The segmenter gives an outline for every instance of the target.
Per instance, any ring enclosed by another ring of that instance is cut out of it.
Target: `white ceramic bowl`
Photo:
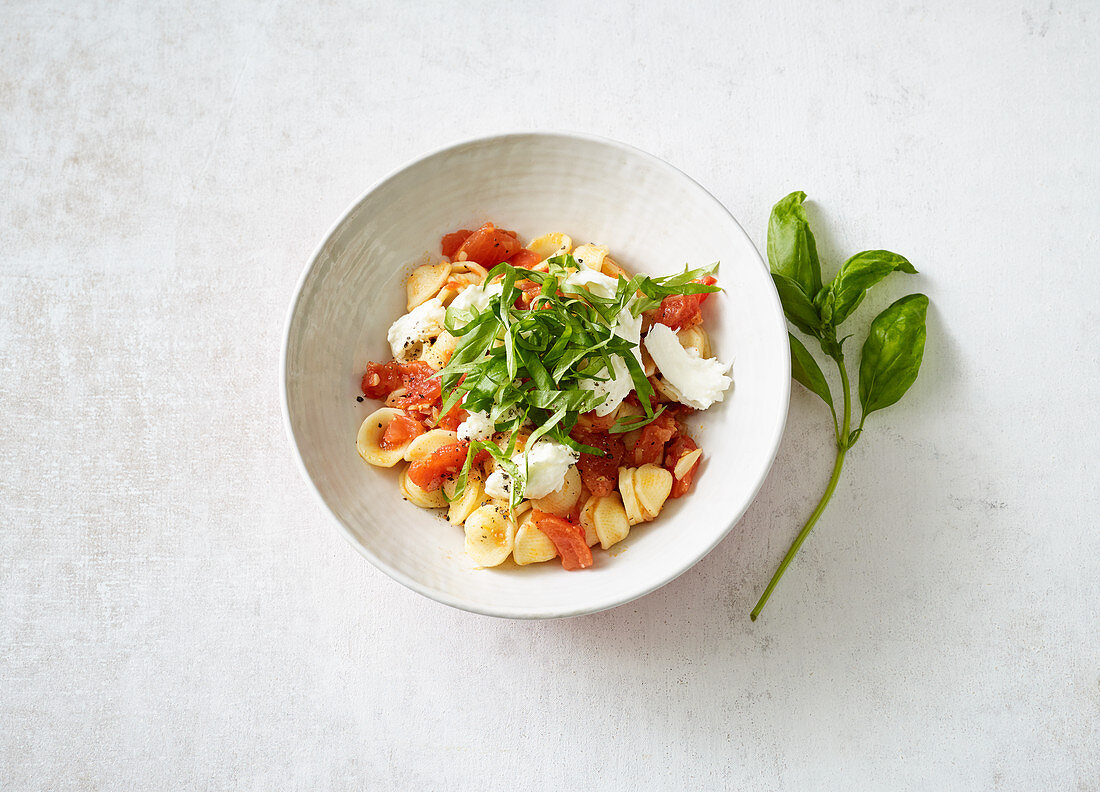
[[[726,535],[748,507],[765,478],[780,442],[788,408],[790,371],[787,332],[778,298],[760,255],[731,214],[697,183],[667,163],[620,143],[585,136],[541,133],[504,135],[456,145],[419,159],[376,184],[337,222],[314,255],[300,281],[289,312],[283,359],[283,405],[288,431],[306,477],[356,548],[380,569],[421,594],[462,609],[501,617],[548,618],[590,613],[628,602],[665,584],[695,564]],[[694,419],[694,435],[705,453],[692,493],[668,503],[656,521],[638,526],[608,554],[597,549],[593,568],[568,573],[557,563],[477,569],[466,559],[461,529],[402,500],[395,471],[367,467],[357,455],[355,440],[360,421],[379,404],[355,400],[366,361],[389,359],[386,329],[404,310],[404,278],[426,253],[437,254],[440,235],[457,228],[474,228],[489,219],[528,238],[550,231],[565,231],[577,242],[592,241],[609,246],[615,259],[631,270],[659,275],[720,260],[719,283],[726,291],[707,301],[706,324],[716,355],[733,363],[734,386],[725,401]]]

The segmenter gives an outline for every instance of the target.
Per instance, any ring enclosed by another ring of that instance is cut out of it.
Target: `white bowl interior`
[[[680,171],[642,152],[609,141],[565,135],[521,134],[474,141],[433,154],[390,176],[361,199],[334,228],[304,274],[288,323],[284,367],[285,413],[306,474],[355,545],[379,568],[421,593],[457,607],[497,616],[550,617],[591,612],[626,602],[669,581],[703,557],[744,513],[772,464],[785,421],[789,395],[789,363],[786,326],[765,265],[742,229],[718,201]],[[359,424],[378,402],[357,402],[359,380],[367,360],[389,360],[386,329],[404,309],[404,277],[426,255],[437,255],[440,235],[460,227],[474,228],[489,219],[528,238],[550,231],[564,231],[578,243],[591,241],[610,246],[613,256],[629,269],[659,275],[720,260],[719,282],[726,292],[707,301],[705,326],[719,358],[733,361],[734,386],[725,401],[693,419],[693,434],[706,454],[691,494],[670,502],[655,522],[634,527],[627,539],[607,553],[596,550],[592,569],[566,573],[558,563],[475,569],[463,552],[463,532],[432,512],[419,509],[401,499],[395,470],[368,468],[356,454],[355,439]]]

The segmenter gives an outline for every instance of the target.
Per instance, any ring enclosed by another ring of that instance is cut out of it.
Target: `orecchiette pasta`
[[[465,552],[479,566],[487,567],[496,566],[504,562],[513,551],[516,527],[506,508],[495,504],[486,504],[474,510],[464,522],[465,542]]]
[[[620,277],[630,280],[631,275],[609,256],[605,256],[600,270],[603,274],[616,279]]]
[[[461,495],[457,499],[455,496],[457,487],[454,479],[443,482],[443,490],[450,501],[448,505],[448,520],[455,525],[462,525],[475,510],[486,503],[488,499],[484,492],[484,483],[480,472],[475,469],[468,472],[465,486]]]
[[[708,333],[700,326],[693,327],[681,330],[677,334],[677,338],[682,346],[686,349],[693,349],[703,358],[711,357],[711,351]]]
[[[594,526],[590,521],[586,522],[582,519],[581,524],[585,531],[585,540],[587,545],[591,547],[599,543],[599,538],[595,531]]]
[[[447,262],[441,262],[434,264],[427,264],[420,266],[413,270],[406,282],[407,302],[407,311],[411,311],[415,308],[438,294],[446,282],[451,269],[451,264]]]
[[[444,330],[430,346],[421,355],[420,359],[429,364],[433,369],[438,371],[444,367],[459,344],[459,339]]]
[[[390,448],[383,448],[381,444],[382,438],[392,420],[403,413],[399,410],[387,407],[383,407],[368,415],[361,425],[357,437],[357,450],[362,459],[372,465],[382,467],[392,467],[402,460],[409,444],[404,444]]]
[[[551,560],[558,555],[556,547],[546,534],[537,528],[532,517],[532,511],[527,511],[519,520],[514,542],[513,558],[517,564],[524,565]]]
[[[527,245],[527,249],[535,253],[541,260],[569,253],[572,249],[572,239],[567,235],[560,233],[549,233],[536,238]]]
[[[449,445],[455,445],[458,441],[457,432],[437,428],[429,431],[413,439],[404,451],[404,460],[411,462],[419,461],[425,459],[437,450]]]
[[[439,293],[440,300],[445,305],[449,305],[458,294],[464,289],[481,284],[485,275],[469,272],[451,276],[447,281]]]
[[[652,520],[657,516],[671,492],[673,477],[669,471],[655,464],[646,464],[636,468],[628,468],[624,467],[619,469],[619,489],[626,514],[631,525]]]
[[[471,274],[477,277],[479,282],[487,276],[489,270],[474,261],[465,260],[460,262],[453,262],[451,271],[453,275]]]
[[[618,494],[614,492],[605,496],[591,496],[586,502],[581,512],[580,519],[582,526],[594,533],[602,547],[605,550],[627,537],[631,525],[622,500]]]
[[[408,478],[408,468],[406,467],[401,473],[399,481],[400,488],[405,498],[415,505],[422,508],[441,508],[448,506],[443,490],[427,491],[418,486]]]
[[[585,244],[576,248],[573,252],[574,259],[581,268],[590,270],[601,271],[604,260],[610,250],[607,247],[590,244]]]
[[[576,504],[581,492],[581,481],[578,469],[574,466],[569,468],[565,476],[565,480],[559,489],[541,498],[533,500],[534,507],[541,511],[563,516],[567,516]]]

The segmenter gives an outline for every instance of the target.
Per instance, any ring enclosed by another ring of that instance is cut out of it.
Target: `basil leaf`
[[[848,318],[859,305],[870,288],[891,273],[897,271],[913,274],[917,272],[910,262],[902,256],[885,250],[871,250],[857,253],[844,263],[830,284],[818,294],[815,304],[823,323],[838,326]]]
[[[820,318],[812,302],[799,285],[792,279],[780,274],[773,273],[772,278],[780,298],[787,319],[801,331],[811,336],[820,337],[819,329],[821,324]]]
[[[623,434],[633,430],[642,428],[652,422],[665,411],[666,405],[662,404],[651,416],[638,415],[625,416],[617,418],[608,432],[614,434]]]
[[[792,377],[806,388],[820,397],[831,409],[835,409],[828,384],[818,364],[810,352],[796,337],[789,333]]]
[[[767,251],[771,272],[788,277],[801,287],[802,291],[811,298],[817,295],[822,286],[819,261],[814,237],[810,229],[803,202],[806,197],[805,192],[797,191],[790,194],[778,202],[772,209],[768,227]]]
[[[870,413],[896,403],[915,381],[922,361],[926,337],[926,314],[929,301],[924,294],[912,294],[898,300],[877,316],[871,324],[868,337],[863,347],[859,378],[859,395],[863,410],[863,420]]]

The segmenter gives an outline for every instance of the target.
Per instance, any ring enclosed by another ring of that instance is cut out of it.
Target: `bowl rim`
[[[546,609],[482,606],[451,594],[433,589],[384,562],[362,543],[332,510],[307,467],[302,455],[289,412],[287,369],[291,330],[305,284],[326,245],[349,216],[374,192],[405,171],[439,155],[474,145],[492,144],[515,138],[547,138],[572,140],[608,146],[647,161],[650,165],[686,180],[692,189],[718,206],[729,218],[752,250],[761,266],[768,268],[758,249],[737,219],[722,202],[694,178],[662,158],[629,144],[605,136],[567,131],[530,130],[500,133],[461,140],[441,146],[396,167],[377,180],[351,202],[342,214],[333,222],[314,249],[296,282],[284,322],[279,367],[279,389],[284,429],[300,474],[346,540],[375,567],[394,580],[428,599],[468,612],[491,617],[515,619],[553,619],[593,614],[621,606],[645,596],[675,580],[705,558],[735,527],[755,500],[775,461],[788,419],[791,385],[789,342],[785,332],[782,340],[788,351],[781,362],[787,373],[783,380],[782,415],[771,441],[768,458],[744,506],[699,554],[680,568],[672,570],[638,591],[607,598],[589,607]],[[773,286],[769,291],[774,311],[786,332],[786,321],[777,291]]]

